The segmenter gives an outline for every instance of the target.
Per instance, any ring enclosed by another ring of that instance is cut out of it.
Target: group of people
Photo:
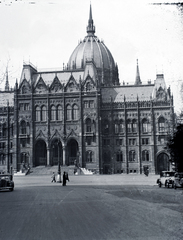
[[[69,181],[68,173],[64,171],[63,175],[63,179],[62,184],[64,186],[66,186],[66,181]],[[52,181],[50,182],[56,182],[56,176],[54,172],[53,173],[53,174],[51,178],[52,178]]]

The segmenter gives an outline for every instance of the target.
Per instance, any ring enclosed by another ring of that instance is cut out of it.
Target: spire
[[[5,87],[5,91],[9,91],[9,86],[8,73],[8,68],[6,68],[6,80]]]
[[[89,18],[88,22],[87,31],[88,35],[94,35],[95,31],[95,26],[93,25],[92,12],[91,3],[90,6]]]
[[[137,60],[137,67],[136,76],[135,85],[139,85],[142,84],[140,77],[140,75],[138,63],[138,58]]]

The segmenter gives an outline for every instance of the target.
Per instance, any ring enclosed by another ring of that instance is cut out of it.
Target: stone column
[[[67,147],[63,146],[63,167],[65,165],[66,155],[66,148]]]
[[[51,165],[50,164],[50,148],[47,148],[47,166]]]

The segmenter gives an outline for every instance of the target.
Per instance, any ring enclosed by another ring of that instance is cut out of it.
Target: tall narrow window
[[[120,120],[119,127],[119,132],[122,133],[124,132],[124,124],[123,120]]]
[[[71,120],[72,118],[72,109],[70,105],[67,105],[66,112],[66,118],[67,120]]]
[[[117,151],[116,158],[117,163],[118,162],[122,162],[123,160],[123,155],[121,151],[119,151],[118,153]]]
[[[137,121],[134,119],[132,122],[132,132],[137,132]]]
[[[129,161],[131,162],[135,161],[135,156],[136,158],[135,154],[135,150],[134,152],[133,150],[129,152]]]
[[[105,119],[103,127],[104,131],[104,134],[109,134],[109,122],[110,121],[106,120]]]
[[[20,126],[20,130],[21,132],[19,133],[23,134],[26,134],[26,122],[24,121],[22,121]]]
[[[161,119],[160,117],[158,122],[159,132],[164,132],[165,130],[165,120],[162,116]]]
[[[52,121],[56,120],[56,107],[55,106],[51,106],[51,119]]]
[[[41,119],[40,107],[37,106],[36,109],[36,121],[40,121]]]
[[[149,161],[149,152],[147,150],[143,150],[145,151],[142,151],[142,160],[145,161]]]
[[[119,132],[119,126],[117,121],[115,121],[114,128],[115,134],[118,134]]]
[[[78,120],[78,106],[75,104],[73,107],[73,112],[72,116],[73,120]]]
[[[145,119],[143,119],[142,122],[142,131],[143,133],[147,133],[148,131],[148,121]]]
[[[61,105],[58,105],[57,108],[57,115],[56,119],[61,121],[62,119],[62,109]]]
[[[46,121],[46,106],[42,106],[41,111],[41,121]]]
[[[132,127],[131,122],[129,119],[127,122],[127,128],[129,133],[133,132],[132,131]]]
[[[86,162],[91,163],[92,161],[92,154],[93,156],[92,151],[87,151],[86,154]]]
[[[87,119],[86,122],[86,132],[88,133],[92,131],[92,126],[91,119]]]

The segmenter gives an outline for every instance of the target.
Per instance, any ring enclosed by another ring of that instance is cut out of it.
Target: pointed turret
[[[92,12],[91,3],[90,6],[90,10],[88,23],[87,30],[88,35],[94,35],[95,31],[95,26],[93,25]]]
[[[136,76],[135,85],[139,85],[142,84],[140,77],[140,75],[138,63],[138,58],[137,60],[137,67]]]
[[[9,86],[8,73],[8,67],[6,70],[6,80],[5,87],[5,91],[9,91]]]

